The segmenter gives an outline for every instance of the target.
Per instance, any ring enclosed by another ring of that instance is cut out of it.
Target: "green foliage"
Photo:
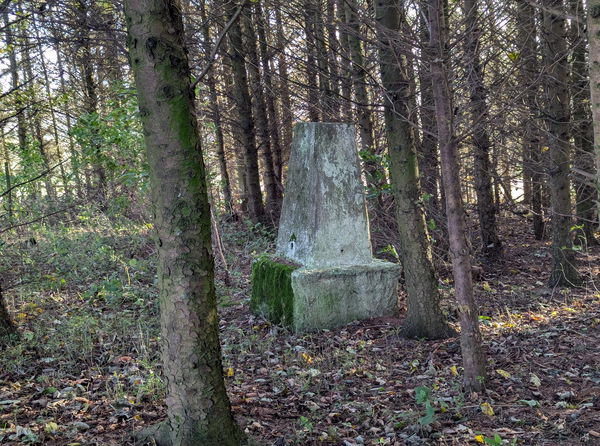
[[[417,404],[423,405],[425,409],[425,415],[419,418],[419,422],[422,426],[426,426],[431,424],[436,421],[435,409],[432,404],[431,397],[431,390],[427,387],[423,386],[419,386],[415,388],[415,397]]]
[[[95,165],[100,164],[113,174],[117,183],[130,187],[136,186],[145,189],[148,181],[148,168],[145,161],[143,135],[138,115],[137,97],[134,89],[126,84],[114,86],[102,113],[87,113],[80,115],[76,124],[72,130],[72,134],[82,151],[82,158],[73,160],[74,167],[87,164]]]

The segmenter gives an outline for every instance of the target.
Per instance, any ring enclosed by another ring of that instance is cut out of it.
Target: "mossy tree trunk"
[[[439,307],[440,297],[431,257],[431,248],[428,241],[425,219],[420,197],[416,149],[410,124],[407,120],[409,86],[402,60],[401,52],[392,36],[400,31],[401,15],[398,4],[393,0],[376,0],[375,7],[380,46],[379,55],[382,83],[386,90],[385,117],[386,134],[389,148],[391,183],[394,194],[400,241],[400,255],[406,279],[408,310],[404,328],[405,334],[410,337],[434,339],[450,336],[451,331]]]
[[[572,248],[572,241],[570,236],[572,224],[572,211],[569,176],[570,166],[569,122],[570,118],[570,109],[568,89],[568,76],[565,20],[562,0],[545,0],[544,4],[542,41],[545,43],[543,56],[544,60],[545,115],[548,133],[547,138],[549,150],[548,173],[551,199],[552,245],[553,263],[549,282],[550,286],[578,286],[581,282],[575,263],[575,254]]]
[[[184,45],[181,14],[178,0],[125,0],[125,7],[129,36],[129,51],[137,89],[152,183],[154,216],[159,258],[158,271],[161,317],[163,370],[167,385],[167,419],[161,430],[159,444],[174,446],[211,445],[237,446],[243,443],[243,435],[233,419],[223,380],[221,354],[218,335],[219,322],[215,297],[210,215],[205,178],[205,170],[199,141],[187,55]]]
[[[445,194],[450,251],[461,330],[460,338],[464,371],[464,385],[467,391],[477,391],[483,388],[486,375],[485,364],[485,356],[482,350],[477,307],[474,299],[471,268],[471,261],[466,232],[465,212],[461,194],[460,170],[458,163],[458,149],[454,129],[451,87],[444,55],[447,35],[443,0],[428,0],[430,31],[431,71],[441,157],[442,177]]]

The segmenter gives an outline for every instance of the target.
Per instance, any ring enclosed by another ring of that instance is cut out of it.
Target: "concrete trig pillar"
[[[396,264],[373,259],[364,191],[355,141],[355,125],[339,123],[298,123],[295,128],[276,247],[276,256],[258,260],[253,267],[253,283],[252,308],[274,321],[288,323],[297,331],[306,331],[337,326],[356,320],[397,314],[397,282],[401,267]]]

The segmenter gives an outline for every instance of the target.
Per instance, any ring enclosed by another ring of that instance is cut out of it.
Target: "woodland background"
[[[600,6],[589,0],[497,1],[271,0],[236,3],[221,1],[181,1],[210,205],[224,376],[236,420],[251,436],[279,444],[593,444],[599,441],[600,371],[598,360],[598,196],[594,129],[597,34],[588,34]],[[129,433],[164,417],[164,387],[160,364],[157,283],[149,173],[135,87],[127,54],[125,17],[121,3],[94,0],[0,1],[0,199],[1,331],[20,335],[2,345],[0,381],[0,441],[9,444],[122,444]],[[294,121],[355,122],[366,188],[374,254],[423,274],[405,274],[401,285],[402,316],[398,319],[365,321],[318,334],[297,336],[248,312],[249,270],[253,256],[272,250],[284,187]],[[471,352],[485,363],[488,379],[486,390],[462,391],[461,347],[446,325],[481,331],[483,343]],[[430,307],[440,322],[405,337],[413,320],[411,280],[432,285]],[[464,235],[462,252],[469,277],[452,275],[452,234]],[[470,322],[461,320],[462,296],[474,295],[479,310]],[[406,267],[410,261],[422,262],[426,269]],[[408,259],[411,252],[423,252],[421,260]]]

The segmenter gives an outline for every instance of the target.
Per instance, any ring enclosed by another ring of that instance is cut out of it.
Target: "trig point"
[[[300,123],[295,126],[292,151],[288,167],[288,175],[281,215],[275,256],[263,256],[253,264],[251,308],[271,320],[289,325],[299,332],[335,327],[356,320],[397,314],[397,284],[400,271],[399,265],[374,259],[372,255],[366,206],[355,139],[355,125],[340,123]]]

